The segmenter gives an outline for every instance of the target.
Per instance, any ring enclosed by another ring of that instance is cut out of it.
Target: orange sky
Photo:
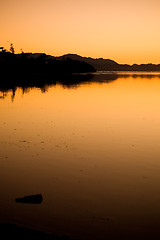
[[[82,56],[88,56],[96,58],[102,57],[112,59],[120,63],[160,63],[160,33],[159,29],[160,17],[160,1],[158,0],[95,0],[82,0],[80,1],[74,0],[0,0],[0,44],[9,50],[9,42],[13,42],[16,52],[20,52],[21,47],[24,52],[43,52],[56,56],[68,53],[76,53]]]

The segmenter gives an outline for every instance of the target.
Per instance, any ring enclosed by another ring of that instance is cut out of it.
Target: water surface
[[[92,81],[69,87],[58,84],[41,89],[37,88],[17,88],[16,92],[1,93],[0,106],[1,115],[0,120],[0,187],[1,191],[0,206],[0,222],[5,221],[35,228],[61,235],[66,235],[76,239],[105,239],[109,238],[124,239],[136,239],[148,236],[152,238],[159,234],[160,222],[160,108],[160,76],[155,74],[142,74],[134,75],[128,74],[118,74],[109,81],[104,74],[96,74]],[[15,198],[40,192],[43,196],[43,203],[39,205],[16,204]]]

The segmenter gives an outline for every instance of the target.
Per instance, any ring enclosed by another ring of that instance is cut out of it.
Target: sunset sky
[[[0,45],[9,50],[11,41],[14,45],[16,53],[20,52],[22,48],[24,52],[42,52],[56,56],[71,53],[75,53],[82,56],[98,58],[102,57],[111,59],[121,63],[160,63],[160,32],[159,28],[160,20],[160,0],[80,0],[82,1],[73,0],[0,0]]]

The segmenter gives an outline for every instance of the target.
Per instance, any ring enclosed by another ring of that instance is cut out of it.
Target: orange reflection
[[[154,79],[128,76],[128,78],[122,76],[115,81],[108,83],[81,84],[78,88],[68,89],[58,85],[49,88],[43,95],[39,89],[33,89],[23,95],[21,88],[16,92],[15,99],[11,103],[9,95],[0,102],[1,116],[0,121],[1,127],[0,159],[0,180],[3,193],[1,200],[1,220],[11,221],[54,232],[54,233],[82,239],[86,236],[86,239],[106,239],[108,235],[113,238],[119,236],[153,236],[159,231],[160,199],[159,185],[160,179],[159,145],[160,139],[160,115],[159,111],[160,99],[160,78],[155,76]],[[43,194],[44,200],[41,206],[19,207],[12,200],[18,197],[41,192]]]

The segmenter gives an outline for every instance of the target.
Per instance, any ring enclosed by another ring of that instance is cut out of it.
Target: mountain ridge
[[[56,60],[63,61],[71,59],[69,60],[77,61],[89,64],[90,65],[97,71],[137,71],[156,72],[160,72],[160,64],[155,64],[151,63],[145,64],[136,64],[136,63],[131,65],[127,64],[120,64],[113,60],[109,59],[99,58],[83,57],[77,54],[70,54],[72,53],[61,55],[63,56],[56,56],[48,55],[44,53],[23,53],[25,57],[25,58],[29,59],[31,58],[36,60],[37,59],[41,58],[46,59],[46,62],[52,60]],[[15,55],[20,57],[23,55],[21,54],[15,54]]]
[[[71,53],[58,57],[55,58],[60,59],[64,59],[69,58],[75,60],[84,61],[88,63],[94,67],[97,71],[160,71],[160,64],[154,64],[150,63],[146,64],[131,64],[133,65],[125,64],[120,64],[113,60],[109,59],[98,58],[84,57],[81,56],[76,54],[69,54]]]

